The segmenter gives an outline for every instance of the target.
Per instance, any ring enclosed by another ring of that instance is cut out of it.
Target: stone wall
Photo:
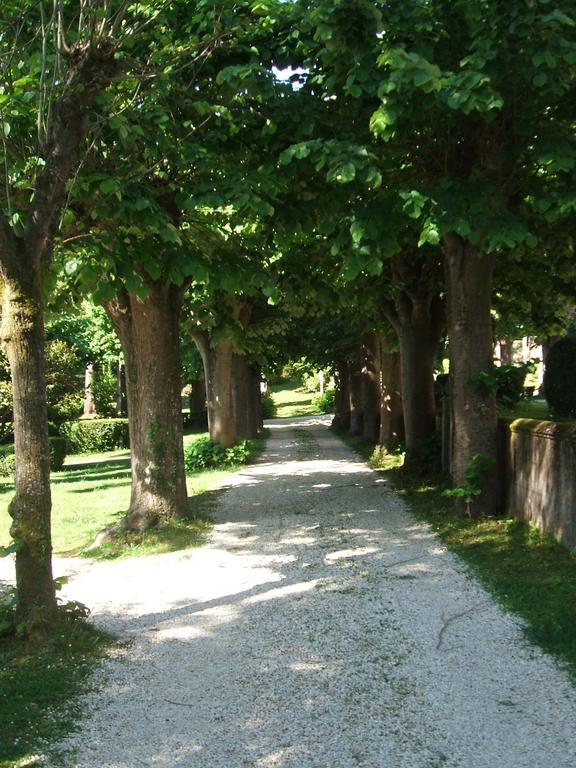
[[[521,520],[534,523],[543,533],[549,533],[569,548],[576,549],[576,425],[572,424],[524,419],[518,419],[508,425],[506,445],[506,512]]]

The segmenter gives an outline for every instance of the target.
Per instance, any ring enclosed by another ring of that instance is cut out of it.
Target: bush
[[[12,478],[14,476],[15,468],[14,445],[0,445],[0,476]]]
[[[322,394],[316,395],[312,400],[312,404],[315,410],[323,414],[333,413],[335,404],[335,389],[328,389]]]
[[[53,471],[59,471],[62,469],[67,452],[67,447],[66,440],[61,437],[49,437],[50,463],[50,469]],[[14,444],[0,446],[0,476],[13,478],[15,471],[15,467]]]
[[[195,472],[247,463],[252,453],[250,441],[246,440],[241,441],[229,448],[224,448],[218,443],[212,441],[207,437],[201,437],[185,448],[185,467],[188,472]]]
[[[534,363],[526,363],[518,366],[504,365],[494,368],[494,373],[496,381],[496,397],[498,403],[507,407],[513,407],[521,400],[524,395],[524,383],[527,375],[535,369]]]
[[[262,409],[262,415],[263,419],[268,419],[276,417],[277,408],[276,404],[270,393],[263,394],[261,399]]]
[[[576,418],[576,335],[569,335],[558,341],[551,349],[547,357],[544,376],[544,389],[545,397],[551,412],[555,418]]]
[[[49,437],[50,457],[50,467],[52,471],[58,471],[62,470],[67,452],[67,440],[63,437]]]
[[[67,440],[70,453],[94,453],[110,451],[121,448],[129,448],[129,442],[128,419],[93,419],[91,420],[81,420],[65,422],[60,427],[61,434]]]

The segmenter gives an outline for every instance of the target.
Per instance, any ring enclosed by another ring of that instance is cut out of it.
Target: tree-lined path
[[[66,588],[69,598],[80,597],[92,606],[97,623],[127,640],[125,648],[96,674],[99,690],[86,696],[81,730],[65,747],[79,750],[66,759],[74,768],[130,768],[134,766],[327,768],[460,766],[468,768],[572,766],[576,757],[576,695],[568,680],[550,659],[524,641],[518,620],[502,614],[483,589],[473,582],[427,527],[414,519],[381,478],[361,463],[326,428],[325,418],[311,418],[275,421],[267,450],[259,463],[238,473],[215,507],[215,531],[202,549],[119,562],[83,564]],[[56,570],[72,565],[56,559]],[[54,755],[44,765],[58,765]]]

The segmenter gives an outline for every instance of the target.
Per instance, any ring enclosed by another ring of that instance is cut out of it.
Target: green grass
[[[56,554],[79,555],[85,553],[91,557],[105,558],[137,556],[178,550],[200,544],[209,527],[206,515],[202,513],[202,498],[223,484],[237,468],[233,467],[222,470],[210,470],[189,475],[187,479],[191,512],[190,519],[173,521],[141,534],[125,533],[115,541],[88,552],[86,550],[99,532],[119,520],[128,507],[130,496],[130,460],[127,451],[115,451],[104,454],[67,457],[65,469],[52,475],[52,495],[53,501],[52,524],[53,549]],[[10,540],[9,530],[10,524],[7,507],[13,493],[13,482],[3,481],[0,486],[0,546],[7,546]],[[207,435],[195,433],[184,436],[185,445]]]
[[[43,764],[35,758],[40,741],[50,742],[62,737],[72,729],[79,716],[77,695],[86,690],[88,676],[112,640],[79,621],[62,625],[52,638],[50,644],[42,648],[24,645],[22,641],[12,637],[0,637],[0,768],[15,768],[20,765],[32,766]]]
[[[270,389],[271,395],[276,405],[277,409],[276,417],[281,418],[292,418],[302,416],[317,414],[317,409],[312,405],[312,401],[315,395],[300,389],[290,388],[286,388],[287,384],[273,385]]]
[[[541,420],[550,420],[550,415],[548,406],[546,402],[537,402],[536,400],[529,399],[522,400],[512,409],[502,409],[500,416],[507,418],[523,418]]]
[[[523,523],[510,518],[492,518],[476,521],[456,513],[452,500],[442,495],[446,487],[444,478],[438,477],[425,479],[408,475],[401,467],[402,457],[373,454],[370,447],[356,439],[343,438],[386,477],[416,516],[430,523],[437,532],[448,549],[458,554],[494,596],[503,608],[522,617],[526,623],[525,632],[529,640],[555,656],[576,680],[576,555],[556,542],[552,537],[543,535],[532,525]]]

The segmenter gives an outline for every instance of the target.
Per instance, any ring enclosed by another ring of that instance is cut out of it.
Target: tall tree
[[[51,504],[44,360],[44,285],[67,196],[68,185],[81,164],[86,139],[94,125],[98,98],[123,70],[119,57],[119,32],[123,26],[126,7],[123,3],[109,3],[109,13],[102,13],[101,3],[87,0],[80,17],[61,3],[8,3],[3,6],[4,26],[0,41],[0,67],[3,86],[0,95],[0,145],[4,175],[0,216],[0,273],[3,283],[2,337],[10,363],[13,387],[16,470],[15,495],[9,507],[13,519],[12,534],[16,543],[17,619],[31,628],[45,626],[55,618],[57,608],[52,574],[50,522]]]

